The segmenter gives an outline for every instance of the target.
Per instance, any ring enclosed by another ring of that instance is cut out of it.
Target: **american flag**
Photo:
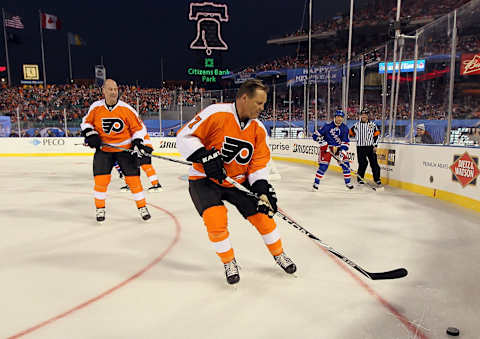
[[[24,29],[24,26],[21,20],[21,17],[16,15],[10,15],[6,13],[5,14],[5,22],[4,20],[5,27],[9,27],[19,29]]]

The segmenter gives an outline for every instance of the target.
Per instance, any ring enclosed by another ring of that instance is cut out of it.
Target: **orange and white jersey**
[[[221,152],[224,158],[224,165],[227,175],[242,184],[247,178],[251,184],[260,179],[268,179],[267,165],[270,160],[270,151],[267,143],[268,135],[264,125],[257,119],[249,120],[243,127],[240,122],[236,111],[235,104],[227,104],[223,103],[210,105],[197,115],[177,133],[177,147],[183,157],[187,158],[202,146],[208,150],[214,147]],[[194,163],[190,169],[189,179],[194,180],[206,177],[202,164]],[[221,186],[231,187],[232,185],[224,181]]]
[[[102,142],[127,149],[129,148],[132,140],[138,138],[143,140],[147,134],[147,131],[135,110],[128,104],[120,100],[117,103],[111,111],[107,107],[104,99],[95,102],[91,105],[87,114],[82,118],[81,129],[91,128],[98,132]],[[101,149],[106,152],[119,152],[120,150],[105,146]]]

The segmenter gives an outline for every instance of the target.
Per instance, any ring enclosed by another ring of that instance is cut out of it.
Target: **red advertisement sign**
[[[461,157],[455,156],[454,159],[454,163],[450,167],[452,172],[452,176],[453,180],[458,181],[464,187],[471,183],[474,184],[474,180],[480,175],[480,171],[477,165],[478,158],[473,159],[466,151]]]
[[[480,53],[476,53],[474,54],[462,54],[461,59],[461,65],[460,74],[463,75],[471,75],[480,74]]]

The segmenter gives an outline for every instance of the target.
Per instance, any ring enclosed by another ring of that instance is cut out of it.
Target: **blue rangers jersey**
[[[325,124],[318,132],[314,133],[313,138],[322,145],[335,146],[340,146],[340,150],[347,151],[349,147],[349,130],[347,126],[343,123],[337,127],[333,121],[332,122]]]

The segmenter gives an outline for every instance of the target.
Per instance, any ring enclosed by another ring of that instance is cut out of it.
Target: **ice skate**
[[[318,192],[318,188],[319,186],[314,183],[311,190],[313,192]]]
[[[153,187],[148,188],[148,192],[161,192],[163,191],[163,187],[158,182],[158,184],[151,186]]]
[[[97,208],[96,211],[96,221],[99,223],[103,223],[105,220],[105,208]]]
[[[138,209],[141,217],[144,221],[148,221],[151,217],[151,216],[146,206],[145,207],[141,207]]]
[[[354,187],[355,186],[351,183],[347,183],[346,186],[349,190],[352,190]]]
[[[225,273],[228,284],[232,285],[238,283],[240,279],[239,273],[239,269],[237,264],[235,258],[229,262],[224,264]]]
[[[379,180],[375,182],[376,190],[379,191],[383,191],[384,189],[384,187],[381,181],[382,180]]]
[[[276,262],[286,273],[291,274],[295,273],[297,269],[296,266],[290,258],[285,255],[285,253],[281,253],[281,254],[273,257]]]

